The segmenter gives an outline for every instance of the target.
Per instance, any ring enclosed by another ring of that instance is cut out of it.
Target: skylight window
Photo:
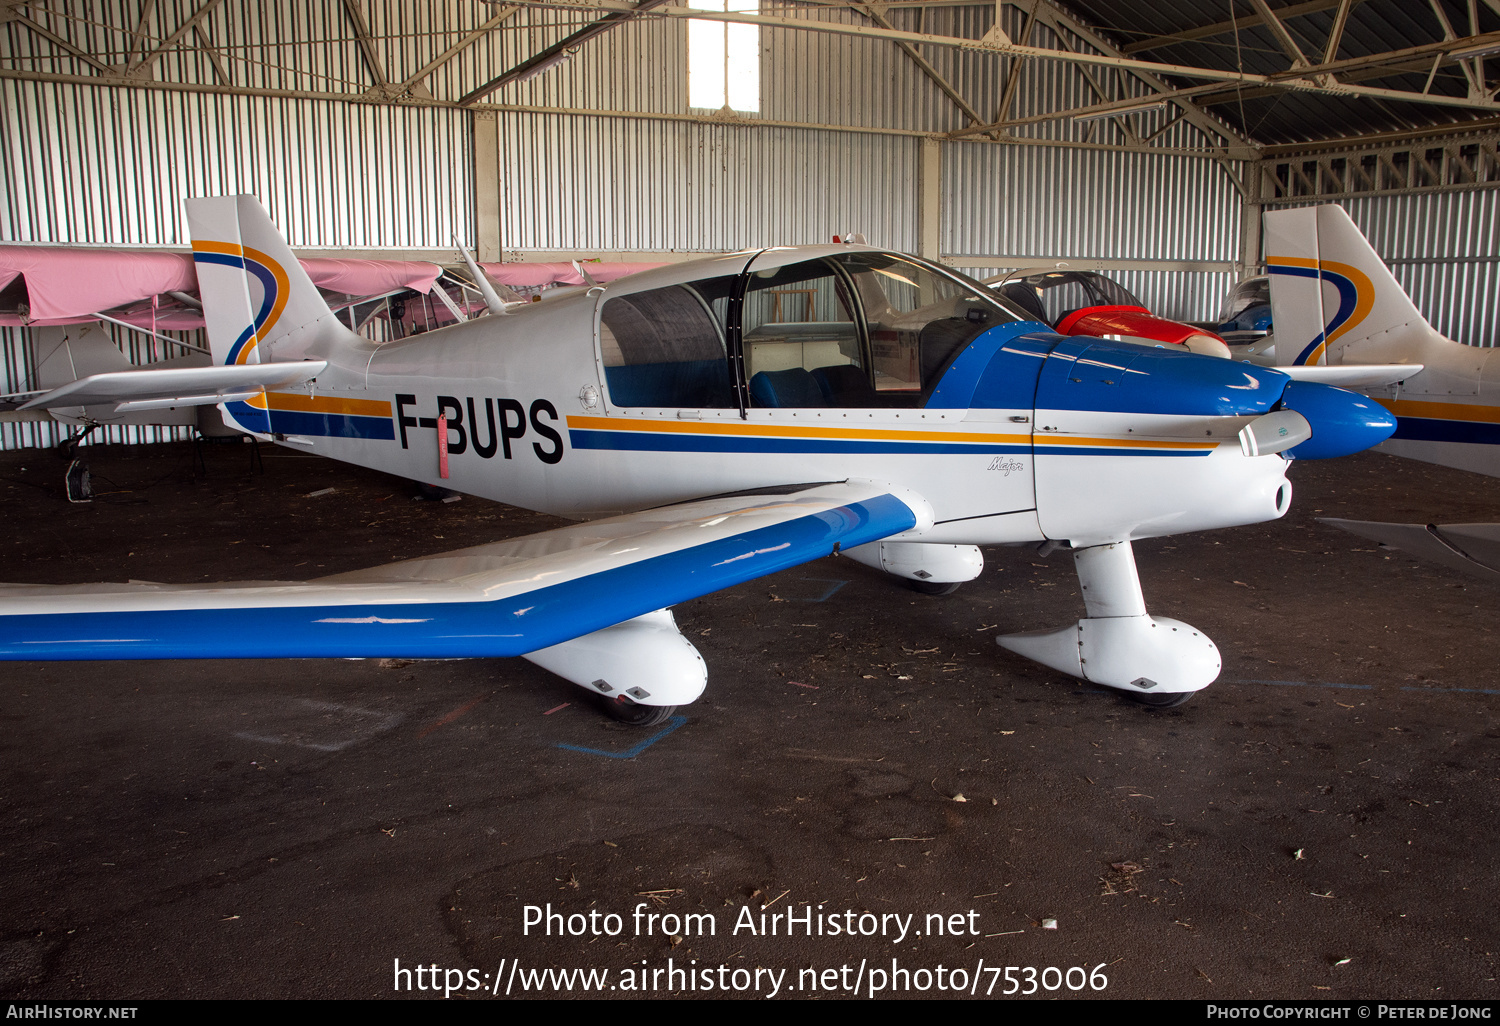
[[[757,112],[760,108],[760,76],[759,25],[695,20],[688,21],[688,68],[689,102],[690,107]],[[759,0],[691,0],[696,9],[759,13]]]

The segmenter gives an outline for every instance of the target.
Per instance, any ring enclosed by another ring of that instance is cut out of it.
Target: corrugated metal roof
[[[1248,0],[1224,0],[1210,5],[1192,0],[1068,0],[1060,5],[1113,38],[1133,56],[1174,64],[1264,74],[1286,72],[1292,61],[1270,28],[1262,24]],[[1234,126],[1254,142],[1265,145],[1288,144],[1382,132],[1410,130],[1474,121],[1494,122],[1496,113],[1428,103],[1288,90],[1228,89],[1198,98],[1199,105]],[[1431,3],[1408,0],[1357,0],[1350,12],[1335,59],[1347,60],[1440,42],[1447,37]],[[1294,12],[1281,18],[1288,33],[1311,64],[1320,64],[1337,15],[1337,0],[1272,4],[1272,12]],[[1422,92],[1433,61],[1428,57],[1340,73],[1341,80],[1355,85]],[[1482,2],[1474,5],[1475,23],[1470,22],[1470,5],[1463,0],[1436,0],[1458,37],[1500,31],[1500,14]],[[1430,93],[1461,98],[1469,94],[1468,82],[1457,62],[1442,63],[1430,86]],[[1490,90],[1500,83],[1500,54],[1484,59]],[[1223,24],[1222,32],[1199,36],[1193,31]],[[1186,86],[1200,83],[1173,79],[1173,85]],[[1136,49],[1146,41],[1159,41],[1158,45]],[[1168,41],[1176,33],[1195,37]]]

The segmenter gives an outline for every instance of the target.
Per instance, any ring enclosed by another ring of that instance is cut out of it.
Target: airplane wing
[[[132,584],[68,586],[0,585],[0,659],[19,660],[292,657],[484,657],[521,655],[569,641],[677,603],[910,529],[931,517],[924,501],[878,483],[853,482],[789,487],[782,493],[704,499],[303,583],[273,582],[203,585]]]
[[[248,397],[266,388],[287,387],[311,380],[328,367],[326,361],[298,361],[234,366],[208,366],[129,370],[98,373],[79,378],[44,393],[21,406],[21,410],[66,408],[113,404],[118,412],[173,406],[204,405]]]
[[[1343,364],[1339,365],[1278,365],[1274,369],[1286,374],[1294,379],[1315,382],[1343,388],[1369,388],[1385,386],[1410,378],[1425,369],[1423,364]]]
[[[1472,573],[1492,581],[1500,581],[1500,524],[1425,525],[1354,521],[1335,518],[1318,518],[1322,522],[1403,551],[1413,556]]]

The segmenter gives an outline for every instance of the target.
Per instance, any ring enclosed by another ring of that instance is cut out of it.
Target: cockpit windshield
[[[1070,314],[1082,309],[1104,306],[1143,306],[1138,298],[1113,279],[1092,272],[1050,271],[1012,278],[995,283],[995,289],[1050,325],[1055,326]]]
[[[749,407],[920,407],[956,356],[980,333],[998,325],[1034,319],[978,282],[917,259],[876,251],[837,251],[799,260],[796,250],[767,250],[756,257],[742,276],[689,281],[607,298],[599,322],[600,353],[612,405],[623,406],[729,408],[742,403]]]
[[[928,391],[958,352],[981,332],[996,325],[1030,318],[976,281],[892,254],[861,252],[832,258],[854,281],[868,331],[877,391]]]

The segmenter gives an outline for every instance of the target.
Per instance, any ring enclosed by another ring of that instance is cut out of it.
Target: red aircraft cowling
[[[1097,336],[1114,335],[1127,335],[1151,339],[1165,343],[1184,344],[1194,335],[1202,335],[1223,342],[1215,333],[1192,325],[1155,316],[1142,306],[1101,306],[1081,309],[1064,317],[1056,326],[1060,334]]]

